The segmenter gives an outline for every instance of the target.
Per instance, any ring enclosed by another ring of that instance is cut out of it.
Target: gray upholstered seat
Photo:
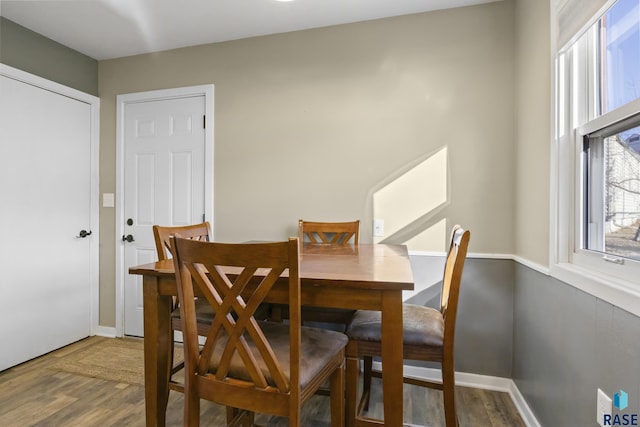
[[[195,303],[196,309],[196,319],[198,323],[211,324],[214,317],[214,313],[213,309],[209,303],[204,299],[198,298]],[[172,319],[180,319],[180,310],[178,306],[171,312]]]
[[[410,345],[431,346],[442,347],[444,338],[444,319],[440,311],[427,307],[409,304],[403,304],[403,342]],[[352,340],[381,342],[381,312],[377,311],[371,311],[361,310],[356,312],[351,323],[347,329],[346,334]]]
[[[342,333],[323,329],[308,327],[301,327],[300,385],[304,388],[321,371],[340,349],[347,345],[347,337]],[[266,339],[269,343],[282,367],[286,378],[290,379],[289,345],[290,341],[289,334],[289,325],[265,321],[260,323],[260,327]],[[232,359],[228,376],[250,381],[251,377],[246,371],[245,366],[237,352]],[[245,332],[245,338],[253,354],[259,362],[260,368],[270,386],[276,386],[254,343]],[[209,371],[215,373],[218,367],[218,362],[226,345],[227,337],[225,336],[219,339],[212,356]]]
[[[196,319],[198,324],[211,324],[214,317],[214,311],[210,304],[203,298],[198,298],[196,301]],[[269,304],[261,304],[254,314],[254,317],[259,320],[267,319],[269,316]],[[178,306],[172,311],[171,318],[176,320],[180,320],[180,311]]]

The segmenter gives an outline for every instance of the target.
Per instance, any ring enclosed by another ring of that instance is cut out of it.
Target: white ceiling
[[[8,19],[95,59],[100,60],[189,46],[354,22],[490,2],[497,0],[297,0],[284,2],[273,0],[44,0],[40,1],[24,0],[0,0],[0,15]]]

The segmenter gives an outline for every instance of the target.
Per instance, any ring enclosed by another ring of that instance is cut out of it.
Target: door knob
[[[75,237],[77,238],[84,238],[92,234],[92,231],[87,231],[83,229],[83,230],[80,231],[78,236]]]
[[[130,234],[125,236],[123,234],[122,239],[123,243],[124,241],[128,242],[132,242],[134,241],[134,237]]]

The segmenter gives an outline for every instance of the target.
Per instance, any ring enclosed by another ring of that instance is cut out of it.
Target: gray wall
[[[596,391],[599,387],[610,397],[621,388],[629,394],[629,407],[624,413],[636,413],[640,411],[640,318],[562,282],[516,263],[515,269],[513,367],[513,379],[542,426],[581,426],[596,425]]]
[[[3,17],[0,17],[0,63],[10,66],[81,91],[93,95],[98,96],[98,62],[91,58],[17,24]]]

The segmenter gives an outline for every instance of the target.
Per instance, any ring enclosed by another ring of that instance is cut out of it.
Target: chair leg
[[[185,386],[184,405],[184,427],[199,427],[200,421],[199,422],[200,410],[200,399],[197,393],[189,392],[189,386],[186,382]]]
[[[330,378],[330,394],[331,416],[331,427],[344,427],[345,423],[345,382],[344,361],[333,373]]]
[[[355,419],[357,415],[356,404],[358,383],[359,371],[359,359],[354,357],[346,357],[346,386],[345,419],[347,427],[355,427]]]
[[[300,427],[301,425],[301,415],[300,406],[296,404],[294,408],[293,405],[290,409],[289,416],[289,425],[292,427]]]
[[[169,359],[169,365],[170,369],[169,374],[169,382],[173,381],[172,380],[172,372],[174,367],[175,353],[175,333],[172,329],[171,334],[171,339]]]
[[[370,401],[371,390],[372,372],[372,366],[373,358],[369,356],[363,357],[363,399],[365,397],[364,410],[368,410]]]
[[[254,426],[255,416],[253,412],[243,410],[231,407],[226,407],[227,426],[238,427],[236,426],[245,427],[250,427]]]
[[[243,427],[253,427],[255,424],[255,413],[253,412],[248,412],[245,418],[244,424]]]
[[[238,414],[238,409],[236,408],[231,407],[227,406],[226,409],[226,414],[227,426],[230,426],[237,425],[236,420],[237,422],[236,418]]]
[[[445,423],[446,427],[458,427],[458,423],[455,400],[455,372],[452,364],[447,364],[443,363],[442,370],[443,384],[443,397],[445,417]]]
[[[278,323],[283,323],[283,319],[282,306],[276,304],[272,304],[270,308],[269,321],[275,322]]]

